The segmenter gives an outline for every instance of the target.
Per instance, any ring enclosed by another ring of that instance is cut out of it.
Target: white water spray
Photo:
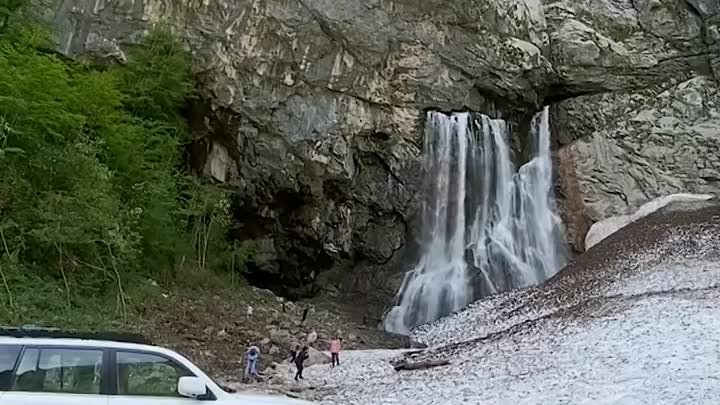
[[[427,198],[422,207],[422,254],[416,267],[407,273],[393,307],[386,314],[383,325],[386,330],[407,335],[411,328],[447,315],[482,297],[501,291],[535,285],[554,275],[563,264],[561,223],[552,210],[552,163],[550,153],[549,114],[547,108],[534,118],[530,137],[532,144],[532,159],[516,172],[511,157],[508,128],[504,121],[467,113],[455,113],[450,116],[435,112],[428,112],[425,134],[425,165]]]

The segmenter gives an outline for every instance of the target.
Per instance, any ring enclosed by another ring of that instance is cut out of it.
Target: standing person
[[[309,356],[309,349],[306,344],[294,357],[294,362],[297,368],[297,372],[295,376],[295,380],[304,379],[302,374],[304,367],[304,362]]]
[[[257,377],[257,364],[260,357],[260,351],[258,347],[253,345],[247,351],[245,357],[246,357],[246,361],[245,376],[248,377],[252,376],[253,377]]]
[[[340,365],[339,356],[341,349],[341,343],[338,337],[337,336],[333,336],[330,343],[330,350],[332,361],[332,367],[338,366]]]
[[[294,345],[290,353],[291,353],[290,362],[293,363],[295,362],[296,357],[300,352],[300,346],[301,345],[297,344],[295,345]]]
[[[295,344],[291,350],[290,353],[290,363],[293,364],[294,364],[297,357],[300,353],[301,352],[301,348],[300,344]]]
[[[299,344],[294,344],[291,348],[290,350],[290,354],[288,366],[288,372],[293,375],[293,371],[291,365],[293,365],[296,357],[299,352],[300,347]]]

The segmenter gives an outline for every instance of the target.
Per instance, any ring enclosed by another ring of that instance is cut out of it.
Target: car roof
[[[14,345],[37,346],[66,346],[96,348],[108,348],[126,350],[139,350],[177,356],[177,353],[165,348],[145,344],[122,342],[110,340],[73,338],[56,338],[0,336],[0,345]]]

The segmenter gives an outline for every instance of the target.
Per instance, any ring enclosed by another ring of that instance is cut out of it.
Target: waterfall
[[[556,273],[564,263],[561,222],[553,212],[552,189],[552,164],[550,150],[549,112],[547,108],[534,117],[530,136],[532,159],[517,171],[512,161],[508,126],[504,121],[470,113],[455,113],[451,115],[435,112],[428,112],[425,130],[425,199],[422,206],[421,253],[417,266],[407,272],[393,307],[385,315],[382,327],[391,332],[407,334],[412,327],[441,318],[482,297],[499,292],[539,284]]]

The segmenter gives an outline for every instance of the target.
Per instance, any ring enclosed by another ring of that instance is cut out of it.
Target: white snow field
[[[307,370],[309,383],[318,387],[319,400],[322,405],[601,404],[720,404],[720,209],[706,205],[696,212],[686,206],[671,205],[607,238],[548,284],[544,287],[512,292],[481,301],[456,314],[416,329],[412,337],[430,345],[431,349],[406,356],[415,361],[438,358],[450,359],[451,365],[426,370],[395,372],[389,361],[404,354],[396,351],[344,352],[340,368],[314,367]]]

